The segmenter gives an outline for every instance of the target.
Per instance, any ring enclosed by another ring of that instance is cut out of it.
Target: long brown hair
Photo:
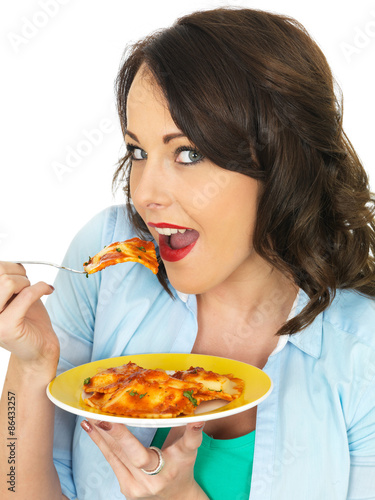
[[[172,27],[154,33],[130,47],[125,54],[116,82],[118,110],[124,134],[127,126],[126,105],[129,88],[141,64],[145,63],[163,91],[173,120],[204,156],[222,168],[236,171],[261,181],[263,189],[259,201],[253,245],[258,254],[289,276],[311,299],[301,313],[284,325],[277,334],[292,334],[307,326],[327,307],[338,289],[352,289],[374,298],[374,201],[370,193],[366,172],[342,128],[342,101],[325,57],[301,24],[292,18],[257,10],[237,8],[219,8],[213,10],[196,12],[178,19]],[[131,164],[128,154],[120,160],[113,184],[124,181],[129,213],[134,226],[142,237],[150,236],[146,226],[131,204],[128,181]],[[159,280],[168,291],[165,269],[161,261]]]

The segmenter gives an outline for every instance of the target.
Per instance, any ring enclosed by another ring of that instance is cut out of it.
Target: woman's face
[[[173,121],[162,93],[150,73],[141,69],[134,79],[128,96],[127,111],[128,126],[126,136],[127,147],[132,153],[132,165],[130,177],[130,192],[135,207],[159,245],[161,255],[171,284],[180,292],[202,294],[228,280],[243,281],[245,273],[255,271],[259,259],[252,247],[252,238],[256,217],[258,182],[248,176],[223,169],[202,156],[195,147]]]

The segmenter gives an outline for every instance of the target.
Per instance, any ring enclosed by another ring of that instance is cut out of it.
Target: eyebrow
[[[163,136],[163,143],[166,144],[167,144],[172,140],[176,138],[182,137],[186,137],[186,135],[182,133],[177,133],[173,134],[168,134]],[[128,130],[126,130],[125,135],[129,135],[132,139],[139,143],[141,143],[140,142],[135,134]]]

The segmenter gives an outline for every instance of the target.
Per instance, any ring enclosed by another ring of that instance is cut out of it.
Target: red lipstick
[[[150,222],[146,224],[151,227],[164,228],[184,229],[189,229],[189,228],[176,225],[168,223],[154,223]]]
[[[149,222],[147,226],[162,229],[167,228],[187,230],[182,234],[175,234],[170,236],[161,234],[158,234],[160,256],[164,261],[175,262],[184,258],[194,247],[199,237],[199,233],[193,229],[165,222],[157,223]],[[186,241],[185,246],[182,247],[184,238]],[[171,243],[171,238],[174,238],[172,245]],[[176,237],[179,241],[179,243],[176,242]]]

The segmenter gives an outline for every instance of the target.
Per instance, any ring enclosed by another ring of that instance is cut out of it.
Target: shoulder
[[[108,207],[98,213],[89,220],[76,235],[76,239],[83,239],[92,235],[96,236],[100,234],[103,238],[112,238],[116,236],[126,238],[134,234],[134,232],[128,219],[125,205],[115,205]]]
[[[128,239],[134,236],[135,232],[128,218],[126,206],[122,204],[120,205],[114,205],[107,208],[95,216],[101,220],[103,229],[103,235],[107,236],[111,239]]]
[[[357,456],[363,462],[363,456],[370,464],[374,464],[375,426],[375,411],[374,407],[375,385],[375,300],[350,290],[342,290],[337,292],[336,296],[331,305],[323,314],[323,339],[322,360],[329,360],[328,366],[331,385],[339,396],[338,403],[344,414],[350,452],[353,460]]]
[[[116,241],[128,239],[136,235],[128,219],[125,205],[113,205],[101,211],[91,218],[78,232],[72,240],[71,246],[77,250],[85,248],[93,255],[103,248],[104,246]],[[85,254],[84,259],[88,258]]]
[[[101,211],[91,218],[76,234],[72,240],[65,255],[63,262],[65,266],[80,269],[89,256],[93,256],[107,245],[117,241],[123,241],[136,236],[135,232],[128,218],[125,205],[113,205]]]
[[[363,295],[351,290],[337,290],[336,295],[328,309],[323,314],[323,324],[330,325],[336,332],[352,336],[356,340],[375,350],[375,299]]]

